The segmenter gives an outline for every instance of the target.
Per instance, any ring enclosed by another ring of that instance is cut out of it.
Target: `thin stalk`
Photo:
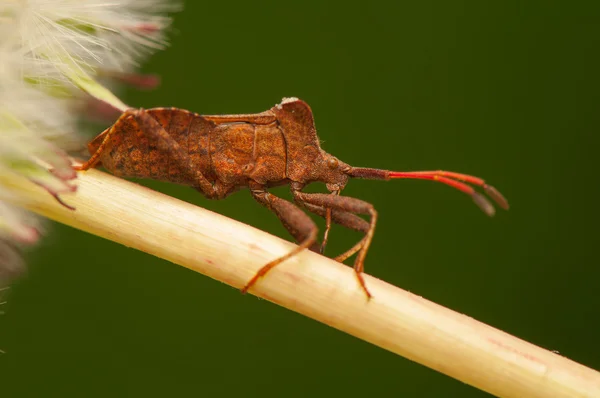
[[[600,397],[600,373],[413,294],[367,275],[365,279],[374,297],[368,302],[351,268],[309,251],[305,251],[277,267],[251,289],[250,293],[319,321],[485,391],[503,397]],[[223,216],[96,170],[79,173],[77,193],[62,195],[63,200],[77,209],[73,212],[57,203],[47,192],[24,179],[15,178],[4,182],[29,200],[17,204],[54,220],[156,256],[198,272],[239,289],[266,263],[294,248],[293,244]]]

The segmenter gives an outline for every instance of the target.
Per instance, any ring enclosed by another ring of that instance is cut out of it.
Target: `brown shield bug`
[[[192,186],[210,199],[222,199],[241,188],[248,188],[255,200],[275,213],[300,246],[286,254],[270,262],[261,268],[241,291],[245,292],[272,268],[306,248],[323,252],[332,222],[363,233],[364,237],[349,250],[334,259],[341,262],[358,252],[354,266],[359,282],[367,297],[371,297],[362,276],[365,257],[374,234],[378,214],[373,205],[359,199],[339,195],[350,178],[387,180],[405,178],[437,181],[455,188],[471,196],[474,202],[488,215],[494,215],[495,209],[485,196],[474,189],[470,184],[480,188],[502,208],[508,209],[508,203],[498,191],[479,178],[463,174],[443,171],[400,172],[350,166],[322,150],[316,131],[312,111],[306,103],[296,98],[284,98],[281,103],[262,113],[229,115],[201,115],[185,110],[173,108],[131,109],[123,113],[116,123],[96,137],[88,146],[92,158],[75,169],[84,170],[101,164],[114,175],[124,177],[148,178]],[[322,245],[317,245],[317,226],[301,208],[326,218],[326,227]],[[268,187],[289,184],[295,204],[268,193]],[[301,192],[311,182],[324,182],[330,194]],[[370,215],[369,222],[357,215]]]

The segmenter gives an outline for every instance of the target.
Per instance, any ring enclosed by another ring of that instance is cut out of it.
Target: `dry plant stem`
[[[600,373],[567,359],[367,275],[365,279],[373,295],[373,299],[367,302],[351,268],[309,251],[305,251],[277,267],[251,289],[251,293],[319,321],[498,396],[509,397],[600,397]],[[265,263],[290,251],[293,244],[236,221],[96,170],[79,173],[77,194],[64,194],[63,199],[78,209],[72,212],[60,205],[42,189],[27,181],[18,179],[7,182],[31,199],[19,205],[49,218],[157,256],[191,269],[240,289]],[[408,382],[400,376],[399,383]]]

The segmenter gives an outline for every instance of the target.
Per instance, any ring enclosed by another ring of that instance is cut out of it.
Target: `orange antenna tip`
[[[478,192],[474,192],[472,195],[473,200],[476,205],[485,213],[489,216],[492,217],[494,216],[496,211],[494,207],[490,201],[484,196]]]
[[[486,194],[491,198],[502,208],[506,210],[510,209],[509,208],[509,205],[507,200],[506,199],[497,189],[492,186],[485,184],[484,183],[483,188]]]

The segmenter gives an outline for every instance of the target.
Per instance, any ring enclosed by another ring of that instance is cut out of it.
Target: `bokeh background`
[[[239,1],[186,1],[185,11],[176,16],[171,48],[154,56],[143,70],[161,74],[164,84],[153,92],[124,92],[125,102],[140,106],[176,106],[207,114],[261,112],[288,96],[298,96],[311,104],[324,149],[350,164],[400,170],[445,169],[483,176],[509,198],[512,208],[489,220],[464,195],[440,184],[420,181],[351,181],[344,193],[374,203],[381,217],[367,261],[368,273],[596,369],[600,369],[598,223],[600,219],[597,165],[600,33],[598,26],[599,2],[529,1],[525,2],[433,1],[408,2],[276,1],[251,2]],[[29,274],[12,287],[0,326],[0,395],[4,397],[247,396],[273,397],[328,396],[363,397],[484,397],[485,393],[309,319],[162,260],[61,225],[52,225],[53,233],[39,249],[28,254]],[[141,183],[286,238],[287,234],[276,218],[243,191],[221,202],[208,201],[192,189],[150,182]],[[357,233],[334,228],[328,254],[338,254],[358,240]],[[274,190],[289,199],[287,187]]]

